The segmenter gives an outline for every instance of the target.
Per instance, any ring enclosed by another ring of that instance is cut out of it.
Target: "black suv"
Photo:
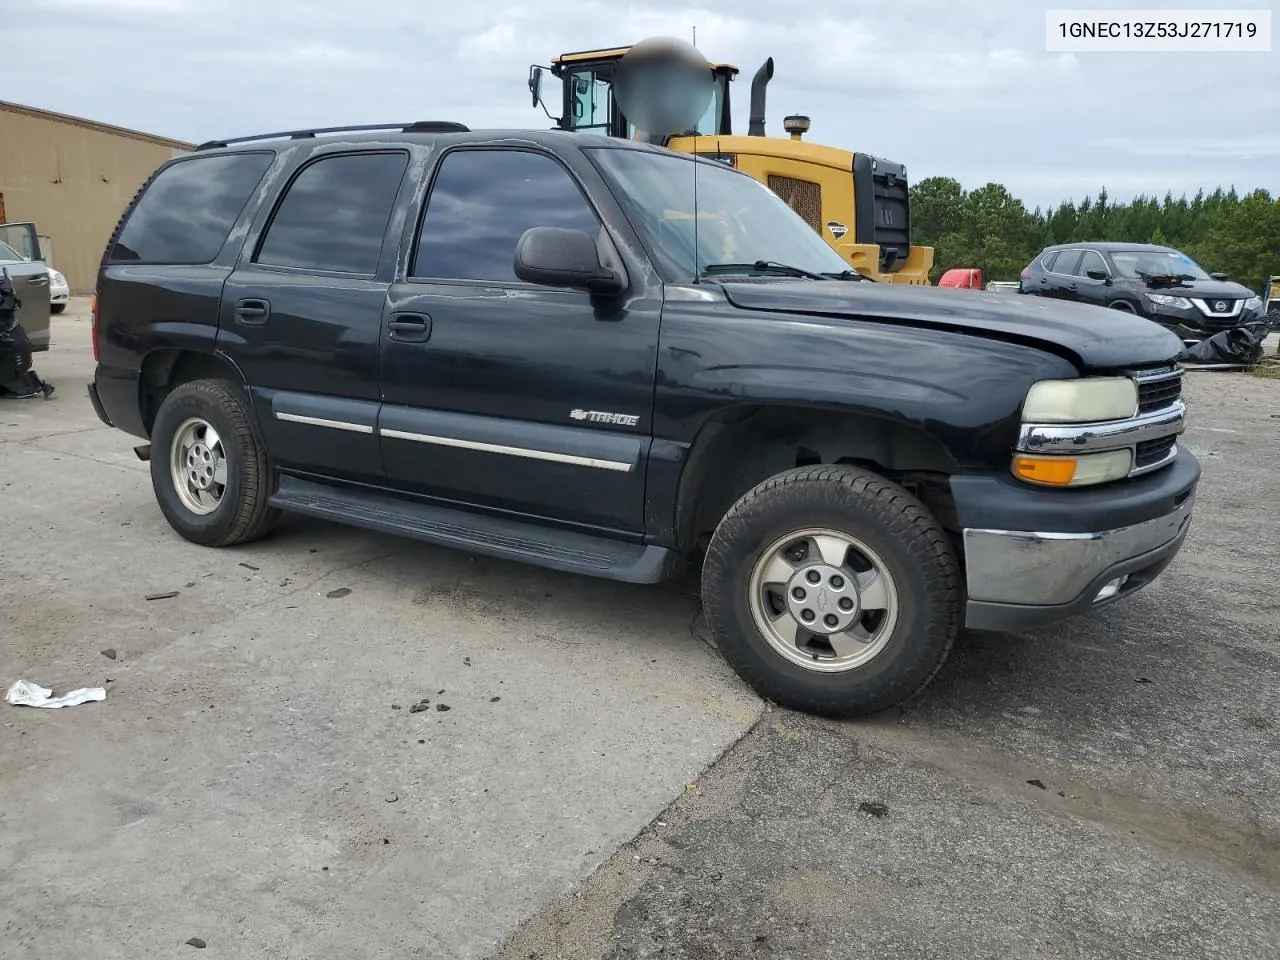
[[[1209,274],[1185,253],[1169,247],[1147,244],[1099,242],[1057,245],[1044,248],[1021,273],[1020,293],[1102,306],[1140,315],[1163,325],[1187,343],[1195,343],[1221,331],[1262,317],[1263,301],[1245,286],[1228,280],[1224,274]]]
[[[163,165],[130,205],[107,247],[98,276],[93,338],[97,366],[89,393],[102,420],[140,438],[161,512],[188,541],[220,548],[265,536],[281,509],[597,577],[648,583],[670,579],[698,560],[708,626],[732,666],[763,696],[802,710],[847,715],[884,709],[923,687],[944,662],[960,627],[1011,630],[1049,622],[1126,596],[1157,577],[1179,550],[1188,530],[1201,467],[1176,441],[1184,425],[1178,338],[1141,319],[1023,298],[956,298],[950,291],[864,281],[770,189],[726,165],[635,142],[562,131],[470,131],[455,123],[419,123],[372,130],[308,131],[213,143]]]

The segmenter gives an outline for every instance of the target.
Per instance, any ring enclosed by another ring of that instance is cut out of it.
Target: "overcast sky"
[[[3,17],[0,98],[190,141],[298,127],[418,119],[454,119],[472,126],[549,126],[546,116],[531,108],[524,82],[530,62],[546,64],[558,52],[630,43],[651,35],[689,36],[696,25],[698,46],[709,59],[736,63],[743,73],[734,85],[735,130],[745,133],[749,76],[771,54],[777,66],[768,99],[768,133],[782,135],[781,118],[789,113],[808,113],[815,140],[904,162],[912,182],[929,175],[953,175],[969,190],[993,179],[1033,207],[1107,188],[1112,197],[1235,186],[1242,192],[1261,186],[1280,195],[1280,41],[1270,53],[1062,54],[1045,52],[1045,8],[1216,7],[1215,3],[1034,2],[1027,0],[899,0],[893,4],[819,0],[796,6],[769,0],[703,3],[469,0],[0,0],[0,6],[23,14]],[[1271,7],[1242,0],[1235,7]]]

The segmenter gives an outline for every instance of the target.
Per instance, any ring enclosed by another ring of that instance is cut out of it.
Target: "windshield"
[[[848,264],[791,208],[764,184],[714,161],[695,161],[689,157],[631,149],[591,149],[587,151],[603,173],[628,215],[671,279],[690,280],[714,264],[750,264],[760,261],[772,261],[817,274],[840,274],[849,270]],[[693,209],[695,166],[697,171],[697,238],[695,251]],[[744,267],[742,273],[758,272]]]
[[[1178,251],[1121,250],[1110,253],[1119,274],[1126,278],[1137,279],[1140,274],[1163,276],[1186,276],[1196,280],[1206,280],[1211,279],[1208,273],[1189,257]]]
[[[576,70],[569,73],[571,115],[569,119],[569,128],[575,131],[611,135],[614,131],[617,107],[613,94],[613,77],[615,65],[607,65]],[[726,93],[727,78],[717,74],[709,103],[693,129],[700,135],[712,135],[720,133],[720,120]],[[627,119],[624,132],[628,139],[643,139],[646,131],[639,131],[634,123]]]
[[[5,261],[25,262],[26,258],[24,257],[13,248],[4,242],[0,242],[0,260]]]

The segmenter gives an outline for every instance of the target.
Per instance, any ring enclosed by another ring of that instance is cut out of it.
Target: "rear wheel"
[[[221,380],[199,380],[176,387],[161,404],[152,432],[151,478],[158,503],[169,524],[186,539],[207,546],[227,546],[259,539],[272,529],[280,513],[269,505],[271,468],[254,424],[251,409],[240,388]]]
[[[799,467],[775,476],[744,495],[723,518],[711,540],[703,570],[702,593],[709,627],[728,662],[762,697],[791,708],[832,716],[854,716],[882,711],[912,696],[926,685],[945,662],[960,626],[959,565],[943,530],[924,506],[904,489],[869,471],[847,466]]]

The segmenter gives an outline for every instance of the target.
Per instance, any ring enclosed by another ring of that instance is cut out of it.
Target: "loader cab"
[[[619,110],[613,87],[617,66],[630,47],[562,54],[553,59],[549,72],[561,82],[561,105],[559,118],[552,117],[559,129],[629,139],[637,138],[637,129]],[[712,64],[715,83],[712,99],[696,127],[697,135],[732,135],[732,124],[730,106],[729,83],[740,71],[730,64]],[[535,65],[530,72],[529,85],[535,107],[541,105],[547,110],[541,89],[544,68]]]

